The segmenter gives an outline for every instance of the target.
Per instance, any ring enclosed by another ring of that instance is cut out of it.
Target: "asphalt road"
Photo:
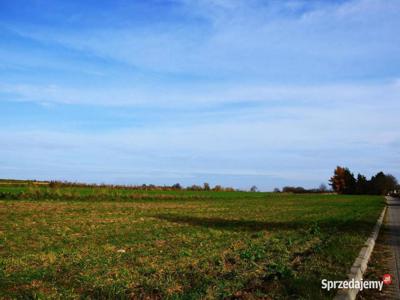
[[[394,256],[391,268],[393,276],[393,282],[392,287],[393,299],[400,299],[400,198],[386,197],[388,206],[387,210],[386,223],[389,233],[389,239],[388,243],[392,249]]]

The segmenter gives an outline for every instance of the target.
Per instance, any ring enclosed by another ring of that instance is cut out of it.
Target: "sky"
[[[33,0],[0,0],[0,178],[56,180],[120,184],[173,184],[178,182],[186,186],[205,182],[244,189],[256,185],[261,191],[289,185],[315,187],[327,183],[336,165],[347,166],[354,172],[370,176],[381,170],[400,178],[400,1],[396,0],[164,0],[63,1]]]

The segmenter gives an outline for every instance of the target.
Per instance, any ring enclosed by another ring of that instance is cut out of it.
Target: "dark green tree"
[[[370,189],[370,183],[364,175],[358,173],[357,178],[355,193],[358,194],[368,194]]]
[[[370,183],[370,193],[373,194],[380,195],[384,195],[396,189],[396,188],[398,184],[396,179],[393,175],[387,174],[389,175],[386,175],[382,172],[380,172],[371,178]]]

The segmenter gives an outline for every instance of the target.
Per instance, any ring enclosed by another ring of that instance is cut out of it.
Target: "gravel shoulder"
[[[384,224],[381,229],[381,232],[378,238],[365,275],[363,280],[380,280],[384,274],[391,274],[393,281],[391,285],[384,285],[383,290],[382,291],[374,290],[364,290],[358,294],[358,299],[400,299],[399,283],[399,267],[400,263],[399,259],[400,249],[400,199],[388,197],[387,199],[388,207]]]

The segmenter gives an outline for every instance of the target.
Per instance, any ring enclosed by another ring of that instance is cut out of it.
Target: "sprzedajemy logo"
[[[390,274],[386,274],[382,276],[382,281],[374,281],[366,280],[360,279],[362,280],[357,280],[353,279],[345,281],[335,281],[324,279],[321,282],[321,288],[329,291],[332,289],[357,289],[361,291],[365,289],[379,289],[379,291],[382,291],[383,285],[388,285],[392,283],[392,278]]]

